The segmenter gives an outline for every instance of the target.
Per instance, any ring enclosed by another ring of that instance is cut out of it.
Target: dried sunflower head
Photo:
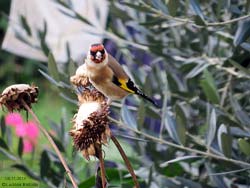
[[[24,101],[30,108],[31,106],[31,104],[37,102],[38,92],[38,87],[34,86],[31,86],[27,84],[16,84],[8,87],[4,90],[0,96],[0,105],[4,105],[9,111],[25,109],[25,108],[22,101]]]
[[[80,86],[82,87],[86,87],[90,85],[90,83],[88,77],[86,75],[86,65],[84,64],[80,66],[79,66],[77,70],[76,71],[75,75],[70,77],[70,82],[74,85],[78,87]]]
[[[81,151],[84,157],[89,161],[89,156],[94,156],[98,157],[98,152],[100,151],[101,145],[107,143],[107,138],[110,137],[109,120],[108,121],[109,108],[105,101],[105,97],[102,94],[95,90],[86,89],[84,93],[80,96],[78,96],[80,105],[78,112],[75,116],[73,120],[74,125],[70,132],[70,134],[73,138],[75,148]]]

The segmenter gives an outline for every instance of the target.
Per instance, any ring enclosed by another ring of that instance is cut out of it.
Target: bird
[[[114,57],[107,52],[103,44],[99,43],[90,45],[87,57],[85,60],[84,67],[83,69],[91,84],[100,92],[105,95],[108,99],[107,103],[110,104],[114,100],[119,100],[125,97],[130,94],[135,94],[139,96],[153,104],[154,106],[159,107],[157,103],[153,99],[149,97],[140,90],[129,77],[126,73],[122,67]]]

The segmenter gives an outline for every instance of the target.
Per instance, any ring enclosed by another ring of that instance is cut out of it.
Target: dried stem
[[[97,153],[100,164],[99,164],[101,172],[101,178],[102,184],[102,188],[106,188],[106,178],[105,169],[103,156],[102,152],[101,147],[98,147],[97,151],[98,149]]]
[[[24,100],[22,100],[22,103],[26,110],[31,114],[39,128],[47,138],[53,148],[58,156],[68,175],[72,183],[73,187],[74,188],[78,188],[78,186],[73,176],[71,171],[68,166],[65,160],[59,150],[55,143],[47,131],[40,123],[40,122],[35,114],[32,109],[28,106]]]
[[[131,175],[134,182],[136,188],[137,188],[141,187],[139,185],[139,183],[133,169],[132,164],[131,166],[130,162],[121,146],[117,139],[112,135],[111,134],[111,139],[116,146],[120,153],[127,167],[127,168]]]

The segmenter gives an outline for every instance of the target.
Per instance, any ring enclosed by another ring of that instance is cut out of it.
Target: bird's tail
[[[160,106],[152,99],[143,93],[142,91],[138,90],[134,93],[140,96],[153,104],[155,107],[160,108]]]

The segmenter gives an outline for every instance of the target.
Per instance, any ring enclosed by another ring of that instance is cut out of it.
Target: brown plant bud
[[[89,86],[90,84],[88,77],[86,75],[86,71],[85,64],[84,64],[79,67],[78,68],[76,71],[75,75],[70,77],[70,82],[74,85],[78,87],[80,86],[85,87]]]
[[[31,109],[31,104],[37,102],[38,92],[38,87],[34,86],[31,86],[27,84],[16,84],[8,87],[4,90],[0,96],[0,105],[4,105],[9,111],[19,110],[18,111],[22,109],[26,110],[24,106],[23,105],[23,100]]]
[[[70,134],[73,138],[74,145],[76,149],[81,151],[84,157],[89,161],[89,156],[94,156],[98,157],[98,152],[100,152],[101,145],[108,143],[107,139],[111,134],[109,127],[109,119],[108,121],[109,108],[105,101],[105,98],[99,91],[86,89],[84,93],[78,96],[79,102],[80,102],[80,106],[77,114],[74,116],[73,121],[74,124],[72,129],[70,130]]]

